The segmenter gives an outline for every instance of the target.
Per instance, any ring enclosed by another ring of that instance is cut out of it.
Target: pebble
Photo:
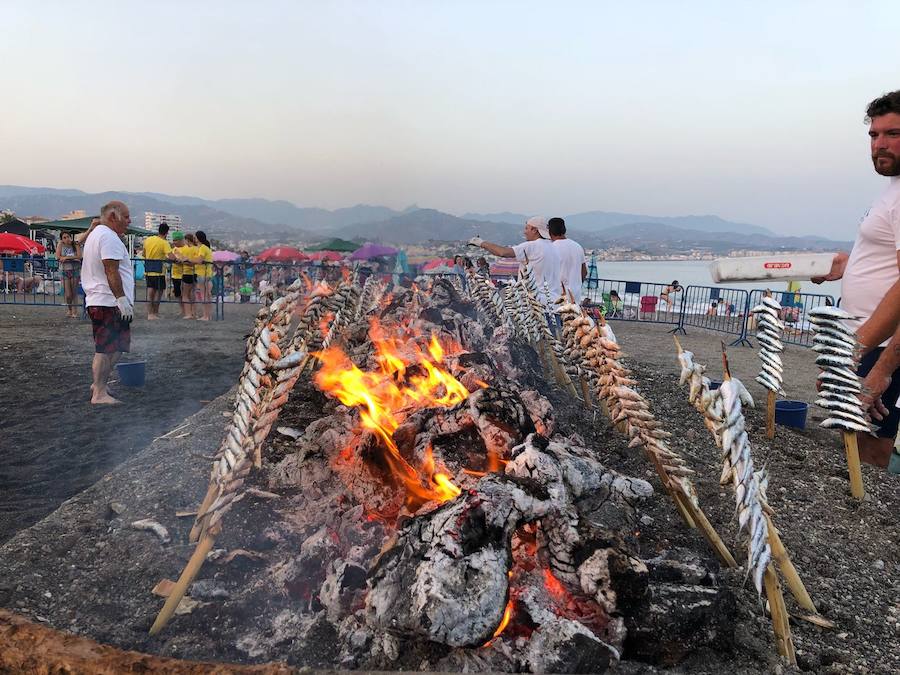
[[[642,517],[641,515],[640,522],[644,525],[648,525],[653,524],[654,520],[651,516],[647,515],[643,515]]]
[[[873,565],[874,569],[882,570],[886,567],[884,561],[879,559],[874,562]]]

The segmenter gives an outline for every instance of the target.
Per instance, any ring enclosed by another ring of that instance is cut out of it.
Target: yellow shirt
[[[183,265],[179,262],[172,262],[171,278],[174,280],[180,280],[183,275]],[[173,247],[173,252],[179,256],[185,255],[185,250],[186,246],[179,246],[177,247]]]
[[[198,257],[198,247],[186,244],[179,249],[178,252],[181,256],[188,258],[194,258]],[[194,275],[194,263],[183,262],[182,265],[182,271],[183,275]]]
[[[172,249],[168,242],[163,238],[157,235],[146,238],[144,245],[144,250],[145,266],[148,270],[145,276],[162,276],[164,273],[164,268],[160,267],[158,271],[148,271],[155,266],[145,264],[149,261],[161,261],[165,260],[167,255],[171,253]]]
[[[197,249],[197,254],[204,259],[204,263],[198,264],[195,265],[195,273],[197,276],[208,277],[212,277],[212,260],[213,262],[211,247],[201,244]]]

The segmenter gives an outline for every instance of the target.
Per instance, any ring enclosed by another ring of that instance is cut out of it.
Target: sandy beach
[[[6,500],[8,536],[18,531],[0,550],[0,605],[45,624],[114,645],[165,656],[251,663],[278,659],[297,667],[334,667],[329,628],[317,625],[299,637],[259,652],[255,646],[296,604],[290,593],[254,588],[255,561],[241,559],[226,565],[207,565],[201,578],[230,596],[209,600],[189,615],[176,619],[163,635],[152,639],[146,632],[161,602],[149,592],[159,579],[175,577],[191,552],[185,541],[192,519],[176,517],[176,511],[194,508],[205,490],[210,456],[224,427],[223,415],[231,405],[226,394],[203,407],[203,397],[212,395],[210,377],[223,391],[235,382],[240,365],[240,340],[250,316],[207,327],[137,323],[148,344],[170,344],[154,356],[153,363],[177,360],[167,368],[153,368],[145,391],[124,394],[130,405],[125,416],[112,410],[95,413],[78,401],[62,406],[69,422],[90,420],[80,444],[95,453],[108,446],[90,438],[104,424],[153,419],[153,426],[109,449],[85,472],[75,469],[77,455],[59,436],[53,443],[62,450],[44,455],[45,473],[17,487],[19,498]],[[779,427],[775,441],[764,440],[764,416],[759,406],[747,415],[756,461],[771,472],[770,500],[783,538],[820,612],[837,625],[828,631],[798,619],[791,622],[801,672],[896,672],[900,665],[892,646],[899,631],[896,598],[900,588],[897,512],[900,507],[900,482],[864,466],[867,500],[858,504],[850,496],[839,435],[815,428],[816,410],[804,432]],[[718,485],[718,450],[678,384],[672,337],[663,326],[617,322],[614,327],[643,390],[658,417],[676,434],[673,444],[696,472],[700,501],[714,526],[737,552],[733,494]],[[720,574],[737,599],[739,620],[732,644],[694,654],[677,672],[718,673],[727,668],[736,673],[781,672],[772,647],[771,626],[741,569]],[[277,499],[249,497],[231,512],[220,545],[224,550],[247,549],[274,561],[297,550],[303,538],[291,525],[292,492],[280,488]],[[548,389],[562,433],[578,433],[611,467],[655,482],[655,472],[597,412],[572,403],[560,389]],[[671,503],[662,496],[649,504],[640,534],[644,555],[676,545],[712,556],[699,534],[684,527]],[[18,336],[28,332],[47,345],[77,344],[86,352],[87,325],[75,326],[66,338],[57,338],[62,320],[33,314],[18,323]],[[306,381],[297,386],[281,422],[300,429],[327,410],[326,399]],[[810,351],[790,346],[785,354],[788,395],[809,400],[816,371]],[[720,370],[720,336],[696,329],[680,339],[715,376]],[[730,348],[732,372],[743,379],[759,402],[765,393],[752,380],[758,364],[753,349]],[[16,431],[20,438],[45,438],[40,409],[50,405],[34,387],[29,429]],[[128,523],[139,518],[154,518],[170,530],[172,542],[165,545],[150,533],[132,530]],[[204,353],[206,366],[199,371],[177,361],[199,329],[210,332],[190,354]],[[73,355],[66,369],[70,397],[85,393],[84,368]],[[414,669],[438,655],[418,651],[392,663],[370,663],[366,667]],[[146,398],[172,402],[172,380],[194,381],[185,373],[205,373],[203,381],[184,388],[179,406],[150,404]],[[32,345],[30,373],[52,369],[50,350],[39,351]],[[59,493],[45,494],[54,474],[75,475]],[[291,440],[272,434],[275,456],[290,451]],[[187,422],[191,434],[152,439]],[[250,484],[270,491],[263,474],[252,474]],[[62,506],[32,526],[26,526],[72,495]],[[795,617],[803,613],[788,596],[788,608]],[[162,339],[169,331],[178,331],[181,339]],[[40,460],[40,446],[33,442],[31,452]]]
[[[66,319],[64,307],[33,307],[0,304],[0,438],[4,459],[0,466],[0,542],[30,525],[152,442],[153,438],[170,430],[235,384],[243,362],[243,340],[257,307],[246,305],[228,307],[228,321],[212,322],[183,321],[177,318],[175,305],[163,306],[164,321],[146,322],[144,306],[139,304],[133,329],[132,350],[122,361],[146,361],[146,386],[132,389],[113,382],[111,389],[123,402],[122,406],[99,407],[88,404],[93,346],[90,321]],[[178,433],[197,433],[188,427]]]

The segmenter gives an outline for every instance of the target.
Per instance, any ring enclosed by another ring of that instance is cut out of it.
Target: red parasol
[[[308,253],[308,259],[316,261],[338,261],[342,260],[344,256],[340,253],[335,251],[321,251],[317,252]]]
[[[46,250],[44,246],[39,243],[21,235],[5,232],[0,233],[0,253],[4,253],[34,255],[43,254]]]
[[[277,246],[265,250],[255,257],[256,262],[294,262],[307,260],[308,256],[296,248],[285,246]]]

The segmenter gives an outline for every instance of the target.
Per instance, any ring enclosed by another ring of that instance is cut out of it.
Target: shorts
[[[182,283],[187,284],[193,284],[197,281],[195,275],[191,274],[183,274],[182,279]]]
[[[79,278],[79,270],[62,270],[62,274],[65,279],[70,279],[74,280]]]
[[[89,306],[87,311],[91,319],[96,353],[108,354],[130,351],[130,322],[122,319],[117,307],[97,306]]]
[[[881,397],[882,402],[890,413],[882,421],[872,420],[873,426],[879,426],[876,436],[880,438],[894,438],[897,434],[900,421],[900,408],[896,407],[897,402],[900,395],[900,367],[892,375],[891,382]],[[874,366],[883,351],[882,346],[871,351],[861,359],[858,370],[858,375],[862,378],[866,376]]]
[[[177,279],[172,279],[173,291],[173,296],[177,298],[181,298],[181,286],[182,282],[181,277]]]
[[[165,276],[161,275],[152,275],[154,276],[146,275],[146,285],[148,289],[160,290],[161,291],[165,290],[166,286],[166,281]]]

